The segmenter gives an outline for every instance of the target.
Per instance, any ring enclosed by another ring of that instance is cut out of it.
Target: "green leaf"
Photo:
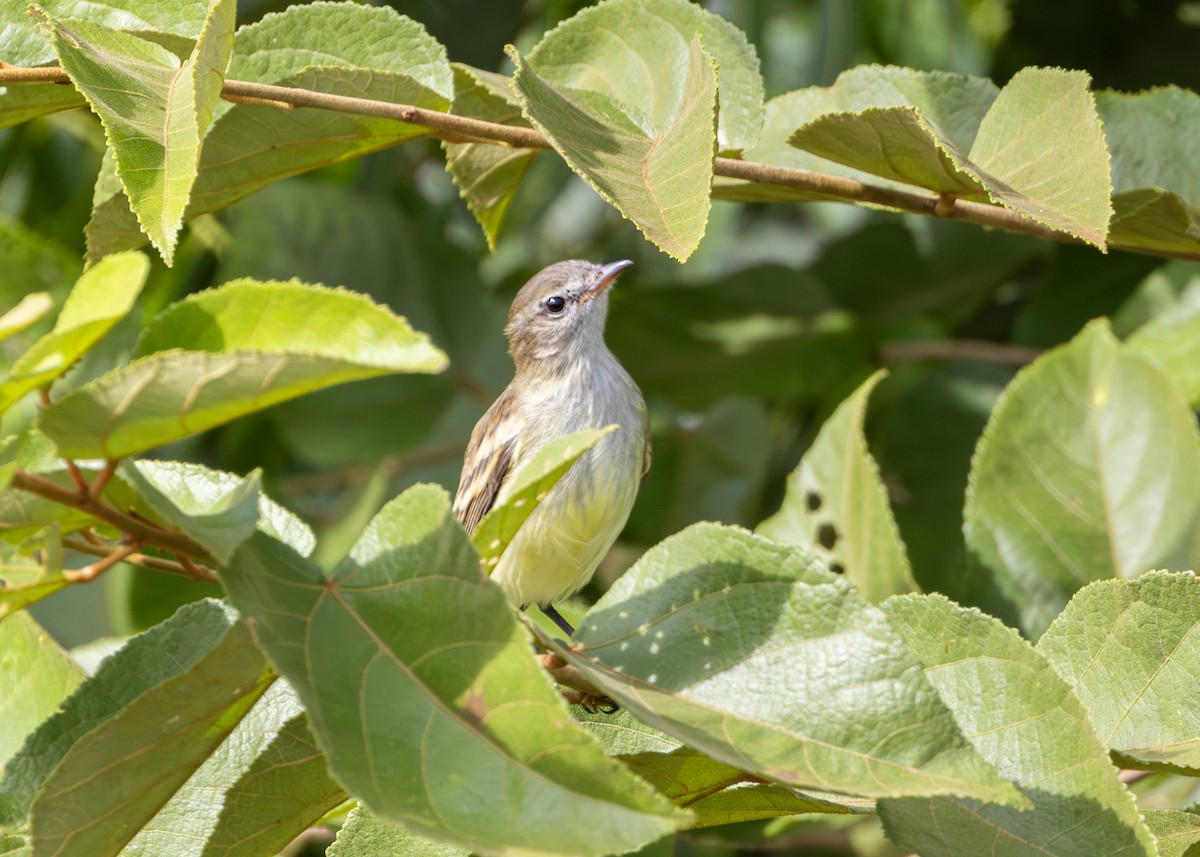
[[[145,283],[149,270],[149,260],[141,253],[121,253],[100,261],[81,276],[64,303],[53,330],[38,340],[14,362],[9,377],[0,384],[0,412],[5,410],[30,391],[44,387],[69,369],[75,361],[96,344],[113,326],[127,315]]]
[[[27,612],[0,621],[0,772],[4,764],[20,747],[24,737],[57,711],[59,705],[84,678],[83,672],[75,663]]]
[[[450,511],[445,491],[427,486],[410,489],[383,509],[347,558],[328,576],[285,546],[259,533],[241,546],[222,576],[234,602],[254,621],[258,640],[299,694],[336,777],[385,820],[406,825],[412,831],[495,853],[514,851],[593,855],[624,851],[661,837],[687,820],[602,753],[593,739],[575,726],[529,650],[529,639],[497,587],[481,575],[476,554]],[[463,789],[468,783],[480,784],[464,802]]]
[[[993,615],[1014,620],[1031,639],[1041,635],[1075,590],[1098,578],[1135,576],[1151,568],[1186,568],[1194,565],[1200,517],[1200,449],[1195,418],[1171,383],[1146,361],[1124,352],[1105,322],[1095,322],[1066,345],[1048,353],[1018,375],[996,407],[975,453],[964,516],[973,600]]]
[[[1200,581],[1191,573],[1173,574],[1154,572],[1132,581],[1100,581],[1079,591],[1038,642],[1038,649],[1057,671],[1075,689],[1104,744],[1139,767],[1200,773],[1200,712],[1195,677],[1200,671]]]
[[[882,607],[889,623],[922,666],[925,674],[979,754],[1005,778],[1016,784],[1033,805],[1033,812],[951,798],[880,800],[878,810],[891,841],[927,857],[947,857],[977,853],[981,843],[1002,843],[1002,853],[1089,857],[1117,853],[1154,855],[1153,840],[1141,822],[1138,807],[1119,779],[1078,698],[1036,650],[997,620],[938,596],[907,596],[890,599]]]
[[[65,395],[40,415],[40,426],[65,457],[117,459],[164,444],[311,391],[354,380],[398,372],[438,372],[445,366],[445,356],[403,320],[359,294],[294,282],[280,283],[237,281],[177,303],[162,313],[139,342],[138,353],[146,355]]]
[[[1194,254],[1200,239],[1200,207],[1185,202],[1175,194],[1153,188],[1116,193],[1112,200],[1114,212],[1109,228],[1111,244],[1158,254]]]
[[[102,662],[93,677],[84,682],[53,716],[28,737],[21,749],[5,766],[4,777],[0,782],[0,832],[23,823],[37,793],[62,760],[82,738],[119,715],[145,694],[184,675],[221,643],[236,621],[222,606],[211,600],[185,606],[169,620],[134,638]]]
[[[346,823],[338,832],[336,841],[327,851],[327,857],[391,857],[396,854],[408,857],[469,857],[473,853],[471,849],[432,840],[417,835],[397,825],[389,824],[373,817],[365,807],[360,805],[351,811]]]
[[[1200,814],[1176,810],[1147,810],[1144,817],[1145,823],[1157,841],[1158,857],[1196,857],[1200,840]]]
[[[1174,304],[1137,329],[1126,343],[1126,352],[1139,356],[1158,367],[1177,387],[1192,407],[1200,406],[1200,277],[1193,279]]]
[[[417,23],[389,9],[349,3],[314,3],[294,6],[238,30],[226,77],[446,111],[454,94],[453,75],[443,48]],[[430,129],[388,119],[310,108],[282,110],[275,107],[219,102],[200,157],[199,172],[183,217],[185,221],[226,206],[282,178],[428,135]],[[95,258],[117,249],[138,246],[141,241],[126,203],[108,182],[97,189],[93,219],[88,228],[89,257]]]
[[[847,580],[821,570],[813,556],[733,528],[700,523],[655,546],[586,615],[570,648],[559,653],[637,717],[719,761],[784,784],[864,796],[951,793],[1010,803],[1015,794],[973,751],[878,609],[864,602]]]
[[[864,428],[868,397],[885,373],[878,372],[861,385],[830,417],[790,478],[781,510],[758,526],[757,533],[782,543],[797,545],[822,558],[830,569],[845,574],[868,602],[879,603],[891,595],[914,591],[915,583],[878,468],[868,448]]]
[[[289,842],[346,799],[344,791],[328,776],[325,758],[315,744],[296,696],[284,681],[277,681],[269,688],[212,755],[120,852],[125,857],[199,857],[216,854],[226,857],[256,857],[281,851]]]
[[[1008,187],[988,186],[991,199],[1053,229],[1070,234],[1104,250],[1111,210],[1110,198],[1112,191],[1108,152],[1087,73],[1055,69],[1025,68],[1018,72],[1001,91],[981,123],[969,159]]]
[[[714,127],[718,80],[710,57],[703,52],[698,35],[688,41],[668,23],[647,11],[629,19],[620,32],[620,45],[632,44],[635,63],[623,49],[612,60],[648,68],[653,90],[629,106],[603,90],[573,88],[542,76],[539,56],[553,56],[555,40],[574,39],[566,24],[551,32],[526,60],[514,52],[509,55],[516,66],[514,81],[528,120],[540,130],[573,170],[642,231],[646,238],[672,257],[684,262],[697,247],[707,225],[715,148]],[[608,65],[597,69],[599,76]]]
[[[848,814],[852,810],[821,800],[811,799],[780,786],[758,782],[750,775],[717,761],[689,748],[680,748],[672,753],[647,752],[625,757],[621,760],[643,779],[650,783],[675,804],[690,809],[697,817],[692,827],[705,827],[807,813]]]
[[[493,568],[519,529],[549,492],[574,464],[604,436],[621,428],[614,424],[598,429],[587,429],[552,440],[512,475],[511,489],[506,486],[504,501],[495,505],[480,522],[472,537],[472,541],[484,567],[489,570]]]
[[[5,339],[28,328],[45,316],[53,309],[54,302],[47,292],[33,292],[24,296],[19,303],[0,316],[0,340]]]
[[[275,679],[244,622],[238,622],[186,672],[148,690],[109,719],[75,741],[43,783],[31,807],[34,857],[71,854],[103,856],[114,855],[160,810],[224,740]]]
[[[9,85],[0,89],[0,129],[18,126],[38,117],[65,110],[87,106],[87,101],[74,87],[50,83],[24,83],[17,85]]]
[[[62,23],[39,9],[38,15],[46,22],[61,64],[102,121],[124,191],[142,228],[169,266],[199,165],[201,148],[224,84],[224,72],[232,51],[236,9],[233,0],[214,0],[190,55],[182,62],[170,51],[150,41],[82,19]]]
[[[716,63],[719,106],[717,125],[720,152],[737,153],[754,145],[762,125],[763,89],[756,52],[742,31],[721,17],[685,0],[611,0],[586,8],[548,33],[529,56],[530,64],[548,81],[559,86],[599,93],[621,106],[623,112],[636,122],[640,114],[662,129],[670,123],[681,91],[688,45],[698,37],[705,52]]]
[[[22,554],[6,544],[0,544],[0,620],[66,587],[71,582],[63,575],[61,563],[53,563],[47,557],[40,560]],[[12,492],[5,491],[4,495],[13,498]]]
[[[520,148],[484,143],[445,143],[447,168],[473,215],[483,229],[489,248],[493,251],[507,209],[533,160],[541,150]],[[451,110],[453,114],[509,125],[529,127],[523,116],[509,79],[455,63],[455,96]]]
[[[260,502],[266,500],[261,495],[261,471],[256,470],[242,478],[194,465],[177,462],[143,460],[123,463],[120,474],[165,522],[183,532],[206,549],[221,563],[227,563],[234,550],[256,530]]]
[[[148,39],[161,42],[172,36],[182,40],[195,38],[208,12],[210,0],[187,0],[166,4],[153,0],[124,0],[119,4],[99,4],[84,0],[54,0],[51,10],[61,18],[81,17],[108,28],[140,33]],[[22,0],[6,0],[1,7],[4,20],[4,51],[0,59],[14,66],[34,66],[50,64],[55,60],[55,54],[44,32],[40,30],[32,16],[25,14],[28,4]]]

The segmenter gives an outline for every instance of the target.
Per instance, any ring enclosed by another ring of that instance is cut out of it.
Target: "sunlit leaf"
[[[876,462],[868,449],[864,429],[868,397],[884,374],[876,373],[837,408],[789,478],[782,509],[760,525],[756,532],[781,543],[798,545],[825,559],[829,569],[845,574],[869,602],[878,603],[892,595],[916,589],[905,551]]]
[[[976,602],[994,614],[1014,621],[1035,639],[1061,610],[1075,590],[1091,581],[1114,576],[1130,578],[1153,568],[1181,569],[1195,566],[1200,521],[1200,444],[1194,415],[1168,380],[1145,360],[1124,352],[1103,321],[1090,325],[1069,344],[1048,353],[1016,377],[996,407],[975,454],[965,510],[965,535],[971,558],[969,589]]]
[[[1200,844],[1200,813],[1175,810],[1146,810],[1145,815],[1145,824],[1156,838],[1159,857],[1196,857],[1197,849]]]
[[[814,556],[736,529],[701,523],[658,544],[618,581],[585,617],[570,648],[559,652],[605,692],[647,722],[721,762],[788,785],[863,796],[952,793],[1002,802],[1015,800],[1011,789],[976,755],[877,608],[866,603],[846,580],[821,570]]]
[[[53,309],[53,301],[47,292],[33,292],[24,296],[19,303],[0,316],[0,341],[26,329],[48,314]]]
[[[1194,679],[1200,670],[1200,581],[1192,573],[1170,574],[1155,572],[1131,581],[1098,581],[1079,591],[1042,637],[1037,648],[1076,691],[1105,745],[1140,766],[1200,774],[1200,689]]]
[[[906,648],[921,662],[924,672],[974,747],[1004,778],[1016,784],[1034,807],[1030,812],[950,797],[882,799],[877,806],[890,840],[925,857],[954,857],[977,852],[981,843],[1002,843],[1007,853],[1083,857],[1108,854],[1154,855],[1153,840],[1141,821],[1139,809],[1119,778],[1082,704],[1044,658],[1015,632],[990,616],[954,604],[942,596],[910,596],[893,597],[881,607]]]
[[[83,672],[38,623],[26,612],[0,621],[0,772],[6,762],[20,747],[25,737],[56,711],[62,700],[70,694],[83,678]]]
[[[327,857],[392,857],[397,854],[409,857],[471,857],[472,849],[433,840],[417,835],[397,825],[389,824],[373,817],[368,810],[360,805],[351,811],[346,823],[338,832],[336,842],[327,850]]]

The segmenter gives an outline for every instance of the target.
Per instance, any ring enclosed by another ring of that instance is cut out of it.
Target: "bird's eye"
[[[545,305],[548,311],[554,314],[560,313],[564,310],[566,302],[564,298],[557,295],[546,298]]]

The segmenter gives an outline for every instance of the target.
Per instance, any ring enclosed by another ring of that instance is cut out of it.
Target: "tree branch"
[[[219,578],[216,572],[208,567],[191,563],[194,572],[189,570],[183,563],[135,552],[122,557],[123,561],[129,564],[157,571],[170,573],[209,583],[219,583]],[[108,556],[121,549],[106,545],[66,538],[62,540],[64,546],[74,551],[102,557]]]
[[[932,193],[908,192],[801,169],[721,157],[714,159],[715,175],[807,191],[835,200],[870,203],[919,214],[960,221],[1070,243],[1083,243],[1075,237],[1060,233],[1004,207],[953,198]],[[497,123],[408,105],[319,92],[307,89],[226,79],[221,96],[227,100],[285,107],[306,107],[387,118],[432,129],[438,138],[451,142],[478,142],[503,144],[518,148],[542,149],[551,147],[548,139],[532,128]],[[32,68],[0,67],[0,83],[70,83],[69,77],[59,66]],[[1200,259],[1200,254],[1165,253],[1152,255]],[[1123,248],[1138,252],[1150,252],[1139,248]]]
[[[183,534],[160,528],[120,511],[92,497],[89,493],[76,491],[60,486],[44,477],[17,469],[12,478],[12,487],[32,493],[68,507],[80,510],[106,523],[127,534],[137,543],[154,545],[178,555],[186,555],[206,563],[213,562],[212,558],[204,548]]]

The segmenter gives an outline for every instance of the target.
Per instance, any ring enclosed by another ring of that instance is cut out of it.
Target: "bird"
[[[584,587],[625,525],[652,457],[647,410],[641,390],[605,344],[604,331],[611,285],[632,263],[629,259],[598,265],[581,259],[553,263],[533,276],[515,295],[504,330],[515,369],[513,379],[473,428],[451,512],[472,535],[485,515],[512,491],[515,473],[551,440],[579,431],[618,425],[575,462],[517,531],[490,573],[512,603],[522,610],[534,604],[571,638],[575,631],[553,605]]]

